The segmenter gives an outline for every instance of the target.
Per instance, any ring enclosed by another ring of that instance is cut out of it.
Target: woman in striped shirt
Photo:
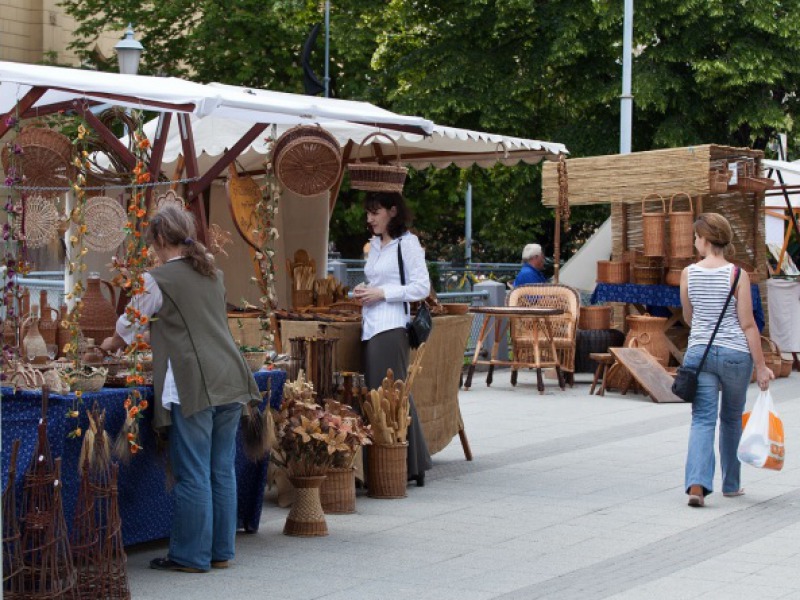
[[[761,348],[760,337],[753,315],[750,280],[746,272],[740,271],[738,282],[698,378],[698,388],[692,408],[692,419],[685,473],[685,487],[690,506],[703,507],[705,496],[712,492],[715,467],[714,440],[718,415],[720,422],[719,450],[722,474],[722,492],[727,498],[744,494],[740,486],[740,463],[737,457],[737,449],[742,430],[742,417],[748,385],[755,365],[757,383],[765,391],[774,375],[766,365]],[[688,348],[684,358],[684,366],[698,367],[735,279],[737,268],[725,258],[733,253],[731,227],[727,219],[717,213],[703,213],[694,223],[695,247],[702,260],[685,268],[681,275],[680,291],[684,318],[691,326]]]

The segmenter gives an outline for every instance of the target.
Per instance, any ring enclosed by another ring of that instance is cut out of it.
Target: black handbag
[[[733,294],[737,286],[741,270],[737,267],[735,278],[727,298],[701,360],[697,367],[693,367],[679,366],[676,372],[675,378],[671,389],[673,393],[684,401],[690,403],[694,401],[697,389],[699,375],[705,362],[711,346],[716,335]]]
[[[433,324],[431,314],[427,303],[423,300],[416,314],[406,326],[410,347],[414,350],[427,341],[433,328]],[[400,239],[398,239],[398,263],[400,275],[401,285],[405,285],[404,265],[402,256]],[[404,303],[406,313],[408,313],[408,303]]]

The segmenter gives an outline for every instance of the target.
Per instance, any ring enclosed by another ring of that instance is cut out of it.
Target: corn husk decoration
[[[139,425],[138,420],[127,411],[126,417],[122,427],[114,442],[113,451],[114,456],[122,463],[126,465],[129,464],[133,456],[133,453],[130,441],[132,439],[139,439]]]
[[[111,444],[110,439],[105,429],[105,421],[106,415],[105,410],[101,410],[96,402],[91,410],[86,411],[89,422],[89,426],[85,432],[81,448],[78,468],[81,475],[88,468],[89,472],[94,474],[103,473],[109,469],[111,461]]]

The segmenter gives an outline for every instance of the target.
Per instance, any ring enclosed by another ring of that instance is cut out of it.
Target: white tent
[[[778,212],[785,211],[786,207],[785,199],[780,190],[780,180],[776,171],[780,171],[784,184],[788,186],[800,186],[800,161],[791,162],[775,160],[763,159],[761,163],[763,170],[773,170],[772,178],[776,183],[776,187],[769,191],[765,199],[765,208]],[[768,214],[765,217],[765,242],[772,244],[782,245],[787,224],[784,220]],[[800,207],[800,191],[788,191],[788,196],[793,207]]]

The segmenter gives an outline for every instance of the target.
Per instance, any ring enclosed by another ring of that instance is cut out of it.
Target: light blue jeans
[[[235,403],[203,409],[188,418],[183,416],[179,407],[172,405],[172,424],[169,437],[169,455],[175,481],[174,492],[174,511],[168,558],[185,566],[209,571],[211,561],[231,560],[234,556],[237,521],[237,498],[235,468],[236,436],[243,405]]]
[[[712,345],[698,380],[697,394],[692,405],[692,419],[685,472],[685,487],[687,494],[691,485],[702,485],[705,495],[712,493],[715,470],[714,440],[718,415],[720,424],[719,450],[722,475],[722,492],[727,493],[739,491],[741,465],[737,457],[737,449],[742,431],[742,415],[745,404],[747,390],[753,369],[753,362],[749,353]],[[684,366],[697,367],[705,350],[705,345],[689,347],[684,358]]]

